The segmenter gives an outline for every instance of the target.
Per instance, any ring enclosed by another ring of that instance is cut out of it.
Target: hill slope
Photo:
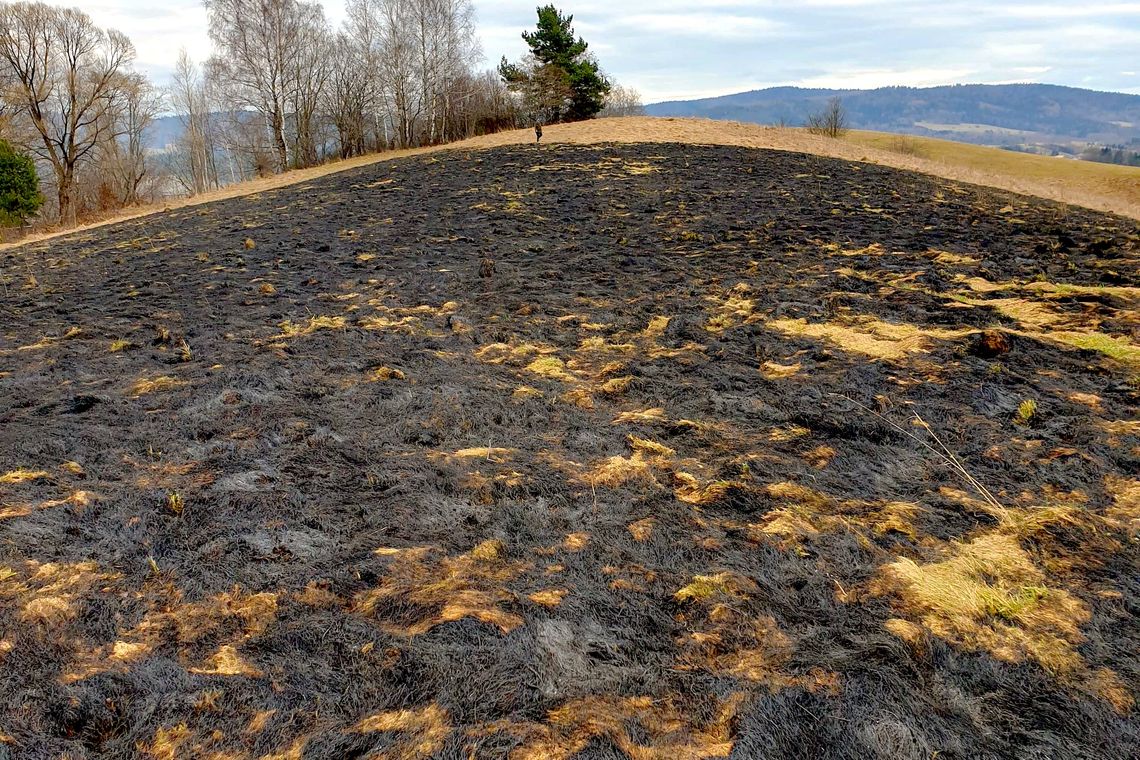
[[[0,741],[21,756],[530,758],[867,757],[1128,757],[1138,738],[1137,496],[1140,228],[1126,220],[887,168],[784,152],[661,144],[450,151],[387,162],[0,252],[5,314],[0,330]],[[938,455],[935,433],[975,482]]]
[[[597,120],[546,127],[545,144],[657,143],[687,143],[773,149],[868,162],[926,173],[934,176],[1028,194],[1140,219],[1140,169],[1083,162],[1063,161],[920,137],[916,145],[899,146],[889,134],[853,133],[845,140],[824,139],[799,130],[701,119],[639,117]],[[304,182],[333,173],[410,156],[458,150],[484,149],[510,145],[534,144],[533,130],[509,131],[436,147],[372,154],[230,186],[218,191],[157,206],[143,207],[82,227],[88,229],[173,208],[192,206]],[[43,240],[69,231],[34,234],[28,241]],[[0,244],[1,250],[14,244]]]
[[[831,97],[841,97],[855,129],[922,134],[993,145],[1014,144],[1035,141],[1073,141],[1125,144],[1140,139],[1140,95],[1100,92],[1052,85],[1016,84],[1012,85],[961,85],[925,88],[892,87],[869,90],[835,90],[780,87],[699,100],[658,103],[646,107],[650,116],[698,117],[768,124],[803,124],[808,115],[819,111]]]

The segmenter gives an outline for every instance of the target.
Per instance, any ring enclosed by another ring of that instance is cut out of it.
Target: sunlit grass
[[[320,330],[340,330],[346,328],[346,318],[339,316],[317,316],[310,318],[306,323],[297,323],[287,320],[279,324],[282,333],[277,337],[286,338],[294,338],[309,335]]]
[[[0,475],[0,484],[9,485],[24,483],[50,477],[50,473],[40,470],[31,470],[20,468]]]
[[[173,377],[164,375],[153,378],[144,378],[137,381],[132,386],[129,392],[132,396],[137,397],[154,393],[173,390],[185,384]]]
[[[1126,364],[1140,365],[1140,347],[1125,338],[1106,335],[1102,333],[1056,332],[1050,332],[1049,337],[1077,348],[1094,351]]]
[[[883,568],[882,586],[896,592],[907,610],[920,616],[925,626],[939,636],[969,648],[982,649],[1005,661],[1017,662],[1032,658],[1052,672],[1074,672],[1084,665],[1076,647],[1085,639],[1079,628],[1091,617],[1086,605],[1065,590],[1048,586],[1046,577],[1013,536],[989,532],[962,544],[951,544],[940,561],[921,564],[904,557]]]

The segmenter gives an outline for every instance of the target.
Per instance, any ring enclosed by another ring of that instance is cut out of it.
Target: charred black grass
[[[390,757],[1129,758],[1140,741],[1134,705],[1140,678],[1137,367],[1140,231],[1132,221],[889,169],[797,154],[677,145],[502,149],[392,161],[249,197],[158,215],[0,254],[5,288],[0,344],[0,744],[13,757],[357,757],[386,751]],[[884,420],[908,427],[916,411],[999,504],[988,504],[954,468]]]

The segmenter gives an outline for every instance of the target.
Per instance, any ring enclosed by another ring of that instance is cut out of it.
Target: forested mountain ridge
[[[1140,140],[1140,95],[1094,91],[1046,84],[1014,84],[1010,85],[957,85],[926,88],[890,87],[868,90],[839,90],[780,87],[697,100],[665,102],[647,106],[648,114],[660,116],[691,116],[758,123],[798,125],[834,97],[841,97],[853,128],[940,136],[971,142],[1012,145],[1031,141],[1080,142],[1107,144],[1127,144]]]

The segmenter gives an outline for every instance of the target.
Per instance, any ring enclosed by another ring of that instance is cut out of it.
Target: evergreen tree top
[[[573,15],[562,15],[553,4],[537,8],[538,22],[536,32],[523,32],[522,36],[537,59],[546,64],[554,64],[568,69],[588,48],[588,44],[580,37],[576,38],[572,27]]]

